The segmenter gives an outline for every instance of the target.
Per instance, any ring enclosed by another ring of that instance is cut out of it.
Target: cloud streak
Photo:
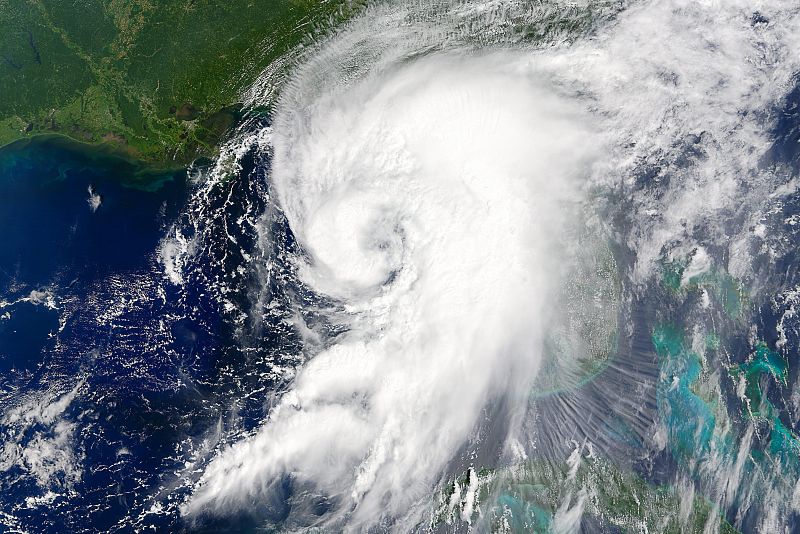
[[[591,186],[593,194],[624,191],[628,201],[625,216],[638,224],[621,238],[636,255],[633,283],[646,283],[656,259],[670,246],[692,246],[691,228],[764,194],[770,183],[749,182],[768,143],[757,112],[781,96],[780,84],[788,84],[797,65],[785,60],[798,24],[796,9],[782,2],[764,3],[776,21],[767,31],[749,24],[751,5],[735,0],[724,5],[678,1],[645,2],[624,12],[606,30],[568,46],[525,46],[512,28],[548,15],[515,2],[444,3],[432,8],[412,3],[375,8],[314,52],[285,88],[270,135],[271,177],[280,205],[306,256],[295,259],[301,279],[318,294],[341,304],[329,317],[348,329],[314,353],[259,432],[219,452],[183,511],[188,515],[235,513],[253,506],[263,507],[290,482],[294,499],[327,503],[322,518],[291,516],[283,528],[313,524],[358,532],[372,525],[404,532],[421,521],[434,486],[475,431],[489,406],[504,405],[507,419],[528,408],[527,395],[541,365],[542,346],[560,283],[560,266],[571,254],[561,242]],[[643,168],[657,164],[673,181],[642,188],[635,181]],[[698,157],[680,159],[691,142]],[[564,35],[552,35],[552,44],[562,44]]]
[[[503,397],[524,399],[536,375],[542,347],[542,330],[559,271],[559,237],[594,153],[589,116],[543,83],[527,65],[529,58],[515,54],[470,54],[440,53],[374,73],[354,84],[337,88],[302,106],[282,108],[275,125],[272,177],[290,225],[309,259],[299,263],[301,278],[316,291],[343,304],[336,320],[346,321],[349,330],[302,368],[294,385],[257,436],[233,446],[212,463],[186,511],[236,509],[266,489],[264,485],[286,474],[335,501],[350,529],[403,517],[429,492],[456,450],[466,442],[488,403]]]

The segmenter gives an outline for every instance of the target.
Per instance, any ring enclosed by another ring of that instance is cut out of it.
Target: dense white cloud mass
[[[524,399],[534,377],[541,352],[542,330],[552,288],[558,285],[560,231],[596,149],[588,116],[546,86],[527,66],[528,58],[513,54],[453,55],[440,53],[371,77],[345,90],[328,93],[305,109],[288,109],[276,124],[273,178],[289,222],[310,259],[301,265],[302,278],[313,288],[344,303],[348,331],[310,361],[258,437],[237,446],[208,470],[208,483],[190,506],[223,507],[259,490],[263,483],[286,472],[352,504],[354,523],[401,514],[427,492],[453,453],[467,438],[487,402],[502,395]]]
[[[758,159],[767,144],[758,113],[782,95],[797,65],[788,59],[797,27],[797,8],[783,2],[761,2],[773,21],[769,30],[751,24],[752,5],[735,0],[723,3],[673,0],[632,6],[595,36],[548,48],[522,43],[513,32],[515,17],[546,17],[559,10],[533,12],[513,2],[442,5],[440,11],[406,5],[372,9],[320,49],[298,71],[281,100],[271,134],[272,178],[283,210],[307,257],[297,259],[303,282],[343,306],[330,317],[348,328],[301,368],[293,386],[257,434],[223,451],[208,467],[185,513],[228,513],[262,501],[282,475],[290,475],[297,486],[330,498],[336,512],[325,519],[356,531],[379,522],[403,532],[419,520],[437,480],[474,429],[487,405],[502,397],[521,410],[540,361],[543,336],[566,251],[559,241],[588,192],[627,190],[628,206],[640,225],[625,239],[638,256],[634,281],[643,281],[664,247],[690,238],[686,229],[720,211],[764,194],[764,183],[743,181],[756,173]],[[671,173],[672,186],[655,191],[636,189],[633,168],[651,160]],[[691,164],[677,162],[676,148],[693,142],[702,156]]]

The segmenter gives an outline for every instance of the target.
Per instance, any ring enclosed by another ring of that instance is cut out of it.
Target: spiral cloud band
[[[280,480],[289,477],[297,492],[324,499],[334,510],[319,525],[360,532],[375,524],[405,532],[420,522],[435,487],[453,459],[471,438],[489,407],[502,404],[507,442],[516,441],[515,410],[523,411],[538,371],[549,317],[569,254],[561,243],[570,225],[593,218],[582,212],[591,196],[627,184],[630,192],[628,216],[638,218],[637,230],[623,238],[636,255],[633,282],[643,282],[664,245],[687,239],[685,229],[759,193],[757,185],[742,186],[742,178],[753,175],[766,142],[745,107],[762,108],[792,76],[792,64],[777,67],[791,45],[798,18],[789,4],[765,2],[777,22],[770,33],[758,34],[748,22],[750,6],[736,0],[723,4],[674,1],[646,2],[617,14],[610,2],[600,13],[615,19],[596,35],[570,45],[562,34],[547,35],[548,43],[526,43],[514,33],[517,23],[554,16],[563,5],[537,11],[516,2],[446,3],[434,8],[410,4],[373,8],[312,54],[285,89],[268,138],[273,157],[270,178],[294,235],[305,254],[295,260],[302,281],[316,293],[338,304],[328,317],[345,331],[316,348],[260,431],[218,453],[183,512],[225,514],[268,503]],[[632,187],[632,169],[656,153],[681,186],[651,194]],[[689,136],[700,138],[705,157],[694,165],[677,167],[669,152]],[[733,258],[733,265],[746,269],[746,258]]]
[[[383,514],[398,515],[428,491],[456,448],[467,438],[487,400],[500,395],[523,395],[535,375],[541,347],[541,330],[551,288],[558,282],[558,230],[587,170],[593,144],[587,116],[538,81],[518,55],[433,55],[333,92],[280,120],[275,133],[273,175],[286,216],[310,260],[301,266],[303,278],[317,291],[345,303],[349,331],[309,362],[257,438],[235,447],[230,454],[259,458],[258,465],[232,469],[226,458],[210,468],[226,472],[196,496],[193,507],[209,501],[218,507],[285,471],[353,504],[356,522]]]

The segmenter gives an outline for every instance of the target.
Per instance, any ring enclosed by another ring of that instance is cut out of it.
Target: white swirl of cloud
[[[541,346],[565,254],[560,240],[589,186],[624,192],[637,228],[621,238],[638,255],[633,281],[642,282],[665,247],[690,238],[692,225],[761,195],[764,182],[749,182],[768,143],[756,111],[776,101],[798,65],[787,59],[798,26],[796,8],[778,1],[764,3],[776,21],[767,30],[750,25],[751,5],[735,0],[727,3],[672,1],[648,2],[632,8],[599,34],[568,46],[541,48],[522,45],[514,32],[519,18],[543,17],[514,2],[452,3],[435,10],[412,4],[373,9],[316,52],[291,80],[279,104],[272,131],[272,180],[291,228],[308,257],[297,260],[302,279],[314,290],[341,303],[349,329],[302,367],[292,388],[256,434],[224,450],[209,464],[197,489],[184,508],[185,514],[223,514],[262,505],[285,474],[298,489],[327,498],[335,510],[319,525],[358,531],[377,525],[402,532],[418,524],[436,482],[479,423],[483,409],[499,398],[523,400],[539,368]],[[634,168],[652,159],[669,172],[676,186],[655,192],[636,188]],[[691,136],[702,156],[689,163],[675,161],[676,147],[685,145]]]
[[[381,69],[354,83],[331,87],[309,102],[283,104],[274,126],[272,177],[291,228],[310,258],[300,266],[301,277],[315,290],[344,304],[350,329],[302,368],[294,385],[258,436],[232,447],[211,464],[187,510],[238,508],[284,472],[341,502],[352,527],[406,514],[416,501],[427,495],[456,450],[467,440],[487,403],[503,395],[523,399],[536,375],[550,296],[559,282],[559,239],[598,146],[588,113],[551,87],[531,56],[505,51],[474,54],[443,52]]]

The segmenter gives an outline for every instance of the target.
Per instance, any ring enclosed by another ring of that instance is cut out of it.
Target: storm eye
[[[94,9],[73,9],[87,2],[0,1],[0,529],[41,533],[81,530],[332,532],[800,532],[800,4],[789,0],[436,0],[94,1]]]

